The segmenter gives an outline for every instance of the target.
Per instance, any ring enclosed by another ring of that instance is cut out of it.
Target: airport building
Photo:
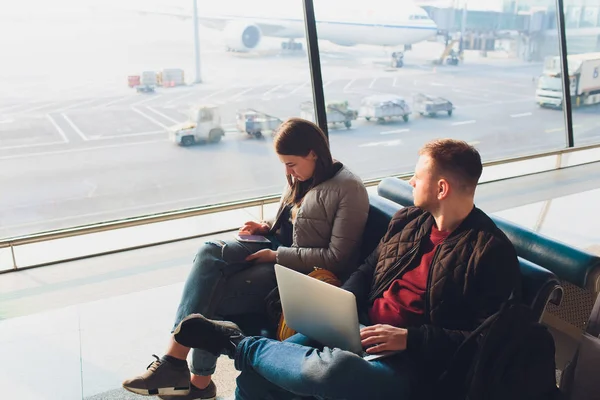
[[[489,51],[499,48],[508,49],[515,55],[525,60],[541,60],[545,57],[558,54],[557,16],[555,3],[546,0],[532,1],[503,1],[478,4],[468,1],[465,9],[462,2],[440,1],[425,1],[421,2],[441,28],[455,36],[464,29],[465,37],[465,48]],[[570,53],[575,54],[600,51],[600,6],[595,2],[587,0],[564,2],[564,14],[567,37]],[[464,19],[462,10],[466,10]]]

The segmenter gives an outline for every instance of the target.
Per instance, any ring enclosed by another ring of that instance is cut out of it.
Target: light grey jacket
[[[315,266],[329,270],[339,277],[343,277],[352,272],[359,263],[359,255],[363,234],[369,211],[369,203],[367,191],[361,179],[344,166],[333,177],[309,190],[304,197],[296,217],[293,230],[293,243],[291,247],[278,247],[277,252],[277,263],[304,273],[310,273]]]

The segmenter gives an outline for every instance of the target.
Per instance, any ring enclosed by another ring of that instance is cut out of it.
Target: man
[[[175,340],[186,346],[203,348],[216,354],[223,353],[234,359],[239,371],[237,399],[292,398],[296,395],[333,399],[426,398],[435,381],[448,365],[453,353],[469,332],[473,330],[488,316],[496,312],[513,291],[520,295],[520,275],[516,253],[511,243],[486,214],[474,206],[474,194],[482,169],[480,156],[473,147],[462,141],[445,139],[428,142],[421,150],[415,173],[411,180],[415,206],[400,209],[390,223],[387,232],[376,249],[342,287],[355,294],[362,323],[369,326],[361,330],[362,343],[369,354],[390,350],[402,351],[396,355],[376,361],[366,361],[353,353],[337,349],[323,348],[299,334],[284,342],[255,337],[245,337],[235,324],[208,320],[197,314],[189,316],[175,330]]]

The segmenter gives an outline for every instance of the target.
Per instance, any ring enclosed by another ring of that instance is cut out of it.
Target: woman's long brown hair
[[[327,138],[321,129],[315,124],[309,121],[298,118],[290,118],[283,123],[280,127],[274,141],[275,150],[277,154],[282,155],[306,157],[313,151],[317,157],[313,177],[305,181],[301,181],[293,180],[291,174],[286,176],[290,189],[290,193],[286,200],[286,204],[300,204],[305,194],[313,187],[329,179],[335,174],[334,162],[330,152]]]

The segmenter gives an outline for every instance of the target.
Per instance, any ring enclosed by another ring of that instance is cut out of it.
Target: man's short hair
[[[429,142],[424,145],[419,152],[420,155],[427,155],[432,158],[435,170],[439,174],[453,181],[464,189],[469,189],[474,191],[482,172],[482,164],[480,155],[476,149],[464,141],[449,139],[437,139]]]

